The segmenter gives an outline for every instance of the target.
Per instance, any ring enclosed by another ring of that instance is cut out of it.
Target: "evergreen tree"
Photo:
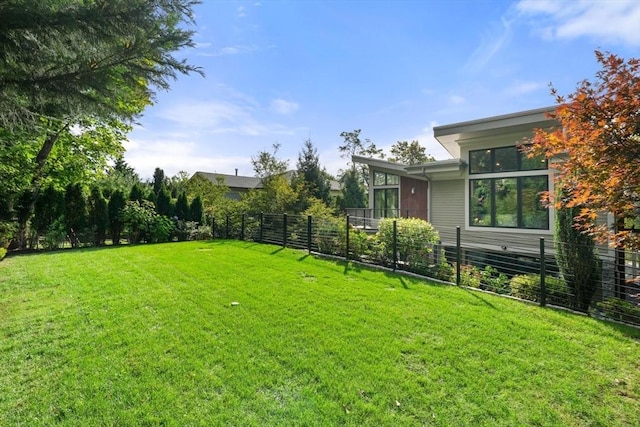
[[[129,200],[132,201],[136,201],[141,202],[146,199],[145,198],[145,194],[144,189],[140,183],[136,183],[131,189],[131,191],[129,195]]]
[[[175,216],[177,216],[179,220],[188,220],[190,216],[189,213],[189,206],[187,198],[184,192],[178,197],[176,204],[175,211]]]
[[[156,168],[153,175],[153,193],[157,195],[159,194],[162,188],[165,183],[165,176],[164,171],[160,168]]]
[[[92,152],[92,160],[123,151],[122,142],[130,125],[152,101],[157,89],[167,90],[177,75],[201,70],[175,57],[175,53],[193,44],[188,26],[193,24],[193,7],[198,0],[79,1],[73,0],[42,1],[6,0],[0,3],[0,80],[0,127],[14,134],[20,133],[27,142],[24,150],[11,150],[11,164],[24,163],[23,159],[29,159],[27,187],[32,194],[27,212],[27,220],[19,224],[23,234],[35,208],[35,202],[45,178],[49,177],[48,165],[55,146],[64,152],[57,155],[73,158],[88,151]],[[108,143],[97,145],[92,143],[94,139],[85,134],[110,133],[112,137],[102,139]],[[25,187],[13,192],[11,198],[15,200]],[[62,139],[74,139],[74,144],[65,143]]]
[[[331,204],[330,189],[330,178],[325,169],[320,166],[317,151],[314,147],[310,139],[307,139],[304,144],[303,151],[299,153],[297,165],[296,175],[294,179],[294,185],[300,184],[308,196],[316,198],[323,201],[327,205]]]
[[[156,205],[156,209],[158,214],[163,215],[168,217],[172,217],[174,213],[172,207],[171,200],[171,196],[167,188],[163,185],[160,190],[157,196]]]
[[[104,245],[106,238],[106,233],[109,226],[109,216],[108,203],[99,187],[95,187],[91,189],[90,204],[90,225],[94,232],[95,241],[95,245],[98,246]]]
[[[341,181],[342,185],[341,194],[338,198],[338,206],[343,210],[349,208],[364,208],[367,204],[365,191],[360,181],[358,172],[355,168],[350,168],[343,174]]]
[[[591,301],[601,277],[601,262],[597,254],[593,237],[575,227],[574,218],[579,215],[582,207],[576,206],[570,208],[566,207],[556,210],[555,230],[554,229],[555,239],[556,261],[561,272],[562,276],[570,290],[574,308],[583,311],[588,311]],[[558,190],[558,198],[566,197],[566,192]]]
[[[40,235],[44,235],[52,224],[64,214],[64,193],[57,190],[50,184],[40,195],[36,201],[34,215],[32,221],[32,225],[37,233]]]
[[[196,196],[192,201],[190,205],[189,210],[190,215],[189,219],[198,223],[202,225],[203,211],[203,204],[200,196]]]
[[[72,247],[78,247],[80,243],[80,236],[84,233],[87,226],[87,201],[81,185],[80,183],[68,185],[65,192],[65,196],[64,200],[65,204],[65,212],[64,217],[68,235],[72,245]]]
[[[125,196],[121,190],[116,190],[111,196],[109,200],[108,207],[109,226],[112,242],[115,246],[120,244],[120,242],[123,225],[121,214],[122,210],[125,206]]]

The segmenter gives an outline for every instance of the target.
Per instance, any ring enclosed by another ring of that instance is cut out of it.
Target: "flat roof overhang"
[[[407,174],[411,176],[423,176],[430,180],[443,180],[460,178],[466,169],[466,163],[460,159],[456,158],[431,162],[419,165],[406,166]]]
[[[459,158],[461,154],[460,144],[468,140],[496,135],[526,132],[538,128],[549,128],[557,125],[556,121],[548,117],[548,113],[555,111],[556,107],[546,107],[537,109],[497,116],[434,127],[434,136],[447,151],[455,158]]]
[[[451,159],[429,162],[423,164],[413,165],[407,165],[399,163],[391,162],[385,160],[359,156],[352,156],[352,162],[365,164],[376,169],[376,170],[393,173],[404,176],[410,176],[416,178],[423,178],[427,180],[437,179],[438,180],[459,178],[466,169],[466,163],[459,159]]]

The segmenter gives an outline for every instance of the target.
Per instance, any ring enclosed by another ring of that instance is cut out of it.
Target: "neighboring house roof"
[[[223,184],[232,189],[247,189],[245,190],[262,188],[262,183],[260,178],[254,177],[240,176],[206,172],[199,171],[194,174],[203,177],[217,184],[220,179],[223,179]]]
[[[555,111],[556,107],[545,107],[537,109],[496,116],[475,120],[456,123],[434,127],[434,136],[447,151],[455,158],[459,158],[461,153],[461,145],[464,145],[466,139],[488,137],[499,134],[502,135],[512,133],[516,133],[536,128],[545,128],[552,127],[558,123],[551,119],[546,114]]]
[[[233,175],[197,171],[194,175],[198,175],[204,177],[212,182],[217,183],[219,179],[222,179],[224,184],[231,189],[244,189],[246,190],[263,188],[261,178]],[[331,180],[330,183],[330,188],[331,192],[335,192],[340,191],[341,185],[339,181]],[[295,172],[296,171],[290,170],[290,171],[285,172],[286,179],[291,180]]]

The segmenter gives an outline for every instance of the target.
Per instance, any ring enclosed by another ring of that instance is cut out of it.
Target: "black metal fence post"
[[[245,218],[246,214],[243,213],[241,217],[241,240],[244,241],[245,239]]]
[[[308,252],[311,253],[312,249],[312,215],[308,215],[307,220],[307,242]]]
[[[395,219],[393,222],[393,237],[392,241],[393,261],[393,271],[395,271],[397,267],[398,260],[397,253],[397,222]]]
[[[229,216],[227,213],[226,217],[225,232],[225,239],[229,239],[229,225],[230,223]]]
[[[259,242],[263,243],[263,233],[264,217],[264,213],[262,212],[260,213],[259,222]]]
[[[283,214],[283,244],[282,242],[283,247],[286,247],[287,245],[287,213]]]
[[[345,229],[346,227],[346,241],[345,256],[345,260],[349,260],[350,237],[350,229],[349,224],[350,218],[348,214],[346,217]]]
[[[543,308],[546,304],[546,272],[545,251],[544,238],[541,237],[540,240],[540,304]]]
[[[212,239],[215,239],[216,226],[215,217],[212,217]]]
[[[460,287],[461,281],[461,230],[459,225],[456,228],[456,285]]]

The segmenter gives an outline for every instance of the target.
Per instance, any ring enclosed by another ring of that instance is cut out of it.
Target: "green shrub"
[[[6,248],[2,247],[0,247],[0,260],[1,260],[6,256],[7,250]]]
[[[540,276],[536,274],[528,274],[526,275],[516,275],[510,281],[511,295],[518,298],[538,302],[540,301]],[[546,302],[550,304],[564,306],[570,306],[571,299],[570,290],[564,281],[560,278],[549,276],[545,276],[545,286],[547,295]]]
[[[393,223],[396,222],[397,233],[396,240],[396,248],[398,255],[398,261],[405,262],[410,265],[413,263],[429,263],[429,259],[428,255],[433,253],[433,245],[439,242],[439,234],[431,224],[421,219],[415,218],[384,218],[379,221],[378,228],[376,235],[377,239],[384,244],[385,251],[385,255],[389,260],[393,260]]]
[[[486,265],[484,269],[471,265],[461,265],[460,283],[461,286],[465,286],[482,289],[501,294],[507,294],[510,292],[509,279],[504,273],[500,273],[496,268]]]
[[[599,303],[595,304],[600,308],[605,316],[611,319],[633,324],[640,325],[640,307],[638,304],[615,298],[611,298]]]
[[[47,230],[44,235],[43,241],[43,245],[46,250],[51,250],[59,248],[64,242],[67,238],[66,222],[63,216],[62,216],[57,219],[53,221],[51,225],[47,227]]]
[[[121,218],[126,230],[129,243],[135,244],[144,240],[150,228],[155,216],[157,216],[154,204],[146,200],[140,201],[135,200],[131,201],[127,201],[121,212]]]
[[[175,224],[175,232],[178,241],[194,240],[197,233],[198,227],[198,223],[192,221],[188,221],[178,220]],[[222,227],[226,227],[226,222],[224,222]],[[239,230],[237,234],[239,236]],[[231,230],[230,233],[231,236]]]
[[[314,242],[318,247],[318,251],[322,253],[338,255],[344,253],[345,229],[345,219],[333,217],[332,216],[324,217],[313,217],[314,237],[315,235]]]
[[[409,265],[409,270],[415,273],[440,280],[450,282],[454,280],[455,274],[454,267],[446,261],[445,253],[444,249],[440,249],[438,258],[434,263],[422,262],[415,262]]]
[[[198,226],[197,228],[192,235],[192,240],[204,240],[211,239],[212,235],[212,232],[211,227],[207,226]],[[247,228],[245,223],[245,239],[247,235]]]
[[[148,240],[151,242],[166,242],[170,240],[173,234],[175,227],[173,221],[169,218],[163,215],[156,215],[151,218],[149,229],[149,233]]]
[[[481,270],[475,266],[469,265],[462,265],[460,269],[460,285],[475,288],[479,288],[482,280]]]
[[[18,229],[17,223],[13,222],[4,221],[0,221],[0,248],[7,248],[13,239]]]
[[[355,257],[369,256],[371,252],[370,246],[371,242],[369,237],[366,232],[350,227],[349,232],[349,247],[351,255]]]
[[[506,294],[510,293],[509,279],[504,273],[500,273],[496,268],[487,265],[484,269],[480,271],[481,279],[481,288],[495,292],[501,294]]]

